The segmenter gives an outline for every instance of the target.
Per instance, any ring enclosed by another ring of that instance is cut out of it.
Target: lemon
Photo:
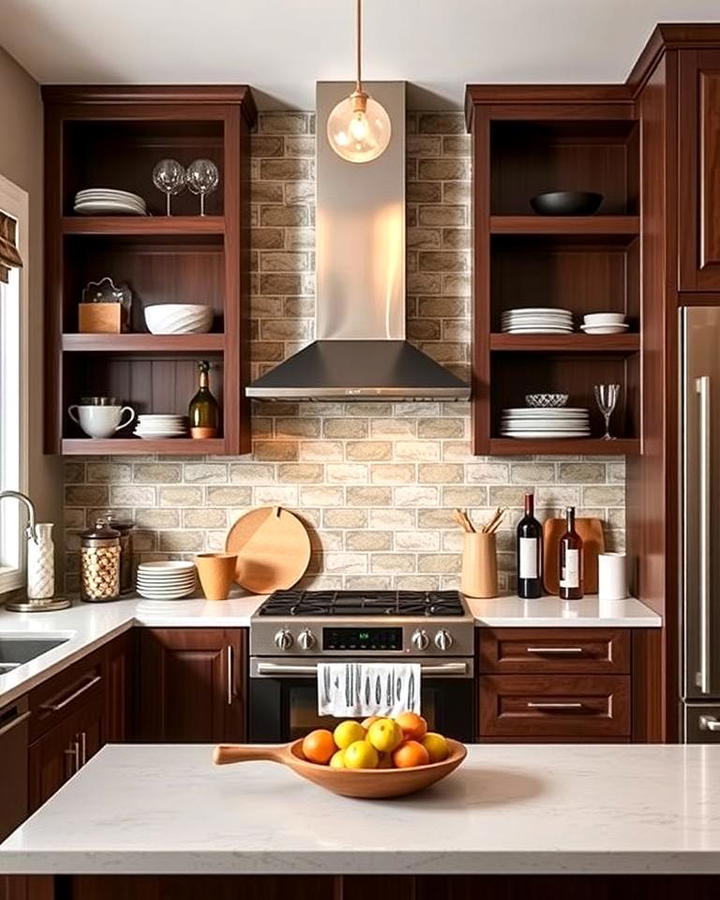
[[[396,722],[390,718],[382,718],[372,724],[367,735],[368,740],[376,750],[383,752],[392,752],[403,742],[403,732]]]
[[[346,720],[339,724],[335,729],[333,734],[334,742],[342,751],[355,742],[364,740],[366,736],[366,731],[361,724],[353,720]]]
[[[361,768],[373,769],[377,767],[379,760],[377,751],[367,740],[360,740],[352,743],[344,752],[344,767],[354,769]]]
[[[446,759],[449,754],[449,746],[446,739],[439,733],[428,732],[424,737],[421,742],[427,751],[430,758],[430,762],[433,763]]]
[[[345,768],[344,755],[344,750],[339,750],[330,758],[329,766],[333,768]]]

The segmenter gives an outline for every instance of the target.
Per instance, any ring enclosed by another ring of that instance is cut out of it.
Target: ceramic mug
[[[111,437],[114,433],[130,424],[136,416],[134,410],[128,406],[78,405],[71,405],[68,409],[68,413],[71,419],[79,425],[85,434],[94,439],[101,439]],[[122,421],[123,414],[127,411],[130,415],[126,421]]]

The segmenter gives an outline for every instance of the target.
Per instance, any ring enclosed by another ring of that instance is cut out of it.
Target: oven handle
[[[258,676],[317,676],[317,665],[289,664],[279,664],[271,662],[258,662],[256,672]],[[468,664],[462,661],[421,665],[421,675],[468,675]]]

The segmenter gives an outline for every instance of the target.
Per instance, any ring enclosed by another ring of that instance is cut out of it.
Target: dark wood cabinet
[[[594,629],[516,628],[496,629],[484,628],[479,630],[478,647],[478,669],[480,673],[517,674],[564,674],[625,674],[630,672],[630,657],[631,635],[627,629]]]
[[[135,687],[135,668],[136,658],[135,653],[136,637],[134,628],[110,642],[106,651],[105,741],[112,743],[130,741],[133,736],[133,714]]]
[[[184,629],[178,628],[156,629],[145,628],[140,631],[138,711],[137,734],[139,740],[147,742],[207,742],[243,740],[245,733],[245,711],[246,629]]]
[[[679,160],[678,226],[679,248],[679,291],[720,291],[720,49],[684,50],[680,53],[678,110]]]

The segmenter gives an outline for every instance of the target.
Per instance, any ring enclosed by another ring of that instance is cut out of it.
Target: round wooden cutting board
[[[226,541],[226,552],[237,553],[235,581],[248,591],[261,594],[292,587],[304,575],[310,560],[311,549],[309,535],[299,518],[287,510],[277,507],[262,507],[250,511],[237,520],[228,534]]]

